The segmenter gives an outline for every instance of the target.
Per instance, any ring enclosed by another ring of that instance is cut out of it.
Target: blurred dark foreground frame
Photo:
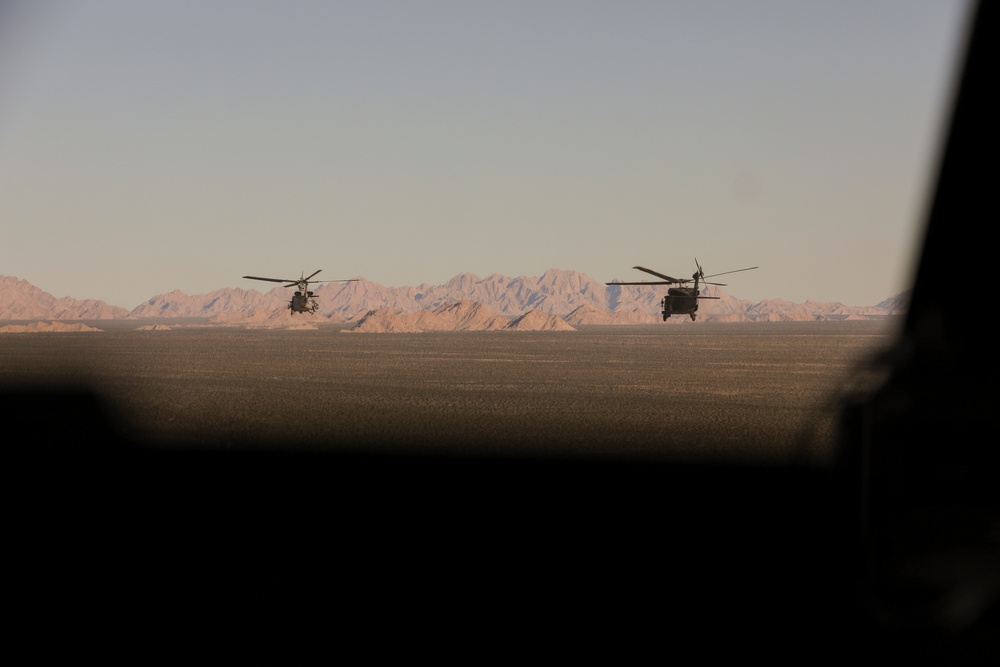
[[[113,408],[86,387],[38,391],[8,388],[0,394],[8,491],[5,585],[10,635],[28,645],[34,657],[88,656],[167,663],[289,663],[319,657],[603,657],[666,656],[873,659],[940,664],[996,664],[1000,657],[1000,519],[995,465],[996,348],[979,313],[964,313],[956,281],[989,286],[987,247],[977,227],[995,207],[985,178],[992,175],[986,138],[994,136],[996,120],[987,69],[996,36],[996,5],[978,6],[929,209],[924,245],[904,330],[880,363],[888,379],[874,391],[844,401],[837,461],[831,468],[538,459],[339,454],[303,451],[288,442],[263,451],[206,451],[148,447],[114,435]]]

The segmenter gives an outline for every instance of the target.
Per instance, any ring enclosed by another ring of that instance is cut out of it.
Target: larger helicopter
[[[605,283],[609,285],[677,285],[668,288],[667,295],[663,297],[660,304],[664,322],[672,315],[689,315],[692,321],[696,321],[696,313],[701,299],[719,299],[715,296],[700,295],[699,284],[724,286],[727,284],[707,281],[706,278],[759,268],[751,267],[705,276],[702,268],[695,258],[697,270],[690,279],[677,279],[665,274],[640,266],[634,268],[663,279],[658,281],[642,281],[628,282],[616,281]],[[686,286],[692,282],[693,286]]]
[[[243,276],[243,278],[273,282],[286,283],[284,287],[298,287],[287,306],[292,313],[315,313],[319,306],[314,297],[314,293],[307,288],[310,283],[339,282],[352,282],[358,279],[326,280],[310,280],[322,270],[317,270],[306,278],[303,271],[299,279],[284,279],[250,276]]]

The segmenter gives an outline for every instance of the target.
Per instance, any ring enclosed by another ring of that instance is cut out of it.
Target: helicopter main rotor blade
[[[760,267],[749,267],[747,268],[739,269],[737,270],[724,272],[722,273],[712,274],[708,276],[702,276],[706,278],[709,277],[713,277],[723,275],[756,269]]]
[[[638,281],[634,282],[616,281],[611,282],[606,282],[605,285],[667,285],[674,284],[678,281]]]
[[[274,282],[278,282],[294,284],[298,284],[300,280],[294,279],[282,279],[261,277],[251,276],[243,276],[243,278]]]
[[[634,266],[633,268],[656,276],[661,278],[670,283],[678,283],[687,282],[687,280],[680,280],[673,278],[669,276],[647,268],[639,266]]]
[[[300,279],[299,283],[300,282],[309,282],[311,278],[320,272],[321,272],[321,269],[316,271],[308,277]],[[317,281],[312,281],[315,282],[319,282]]]

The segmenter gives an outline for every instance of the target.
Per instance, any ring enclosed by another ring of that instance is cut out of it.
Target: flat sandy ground
[[[100,332],[11,334],[0,337],[0,386],[47,388],[85,383],[107,399],[123,436],[154,444],[223,448],[251,446],[431,451],[446,453],[636,457],[642,458],[812,460],[829,455],[834,440],[838,396],[859,381],[859,369],[894,340],[896,330],[891,323],[862,321],[788,323],[592,326],[569,332],[467,332],[392,334],[350,333],[329,325],[306,331],[169,324],[170,330],[141,330],[149,322],[87,322]]]
[[[143,322],[91,322],[103,332],[0,334],[0,399],[5,449],[17,453],[8,466],[13,485],[10,600],[43,648],[54,626],[72,646],[108,650],[108,627],[176,663],[191,662],[186,637],[210,636],[225,646],[206,657],[232,663],[234,647],[248,652],[245,662],[300,663],[287,652],[322,637],[322,650],[382,651],[387,642],[439,656],[451,644],[462,652],[514,647],[519,657],[541,644],[549,654],[593,656],[597,646],[618,660],[680,650],[718,657],[821,655],[843,663],[860,655],[918,664],[931,652],[966,647],[918,622],[939,609],[922,596],[976,560],[932,560],[925,587],[913,587],[923,545],[948,545],[964,514],[913,495],[921,480],[888,469],[885,484],[865,486],[850,456],[838,475],[792,465],[754,466],[747,462],[802,463],[834,453],[839,392],[879,381],[869,361],[896,340],[888,322],[591,326],[568,332],[361,334],[336,329],[278,330],[192,326],[140,331]],[[76,446],[104,430],[85,427],[92,410],[78,410],[56,390],[81,383],[96,390],[113,408],[121,436],[168,448],[135,455]],[[512,465],[458,458],[230,454],[247,447],[517,455]],[[902,584],[883,602],[858,563],[878,565],[876,583]],[[877,519],[876,543],[858,530],[861,517]],[[607,457],[597,465],[563,465],[565,458]],[[260,653],[260,638],[278,638],[273,653]],[[894,633],[913,613],[918,632]],[[526,454],[559,455],[560,461],[525,461]],[[982,637],[991,642],[997,634],[983,622]],[[76,635],[51,623],[59,615]],[[889,632],[869,621],[888,618]],[[996,664],[956,659],[947,664]]]

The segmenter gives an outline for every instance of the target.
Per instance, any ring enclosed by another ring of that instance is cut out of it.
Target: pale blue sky
[[[727,291],[737,298],[835,301],[869,306],[909,286],[969,7],[965,0],[448,1],[0,0],[0,274],[22,278],[58,297],[93,298],[129,308],[173,288],[197,295],[225,287],[270,289],[241,275],[292,277],[322,269],[319,279],[362,277],[389,286],[443,283],[459,273],[537,276],[550,268],[578,270],[600,281],[645,279],[634,264],[682,277],[692,274],[696,256],[708,274],[752,266],[761,268],[729,277]]]

